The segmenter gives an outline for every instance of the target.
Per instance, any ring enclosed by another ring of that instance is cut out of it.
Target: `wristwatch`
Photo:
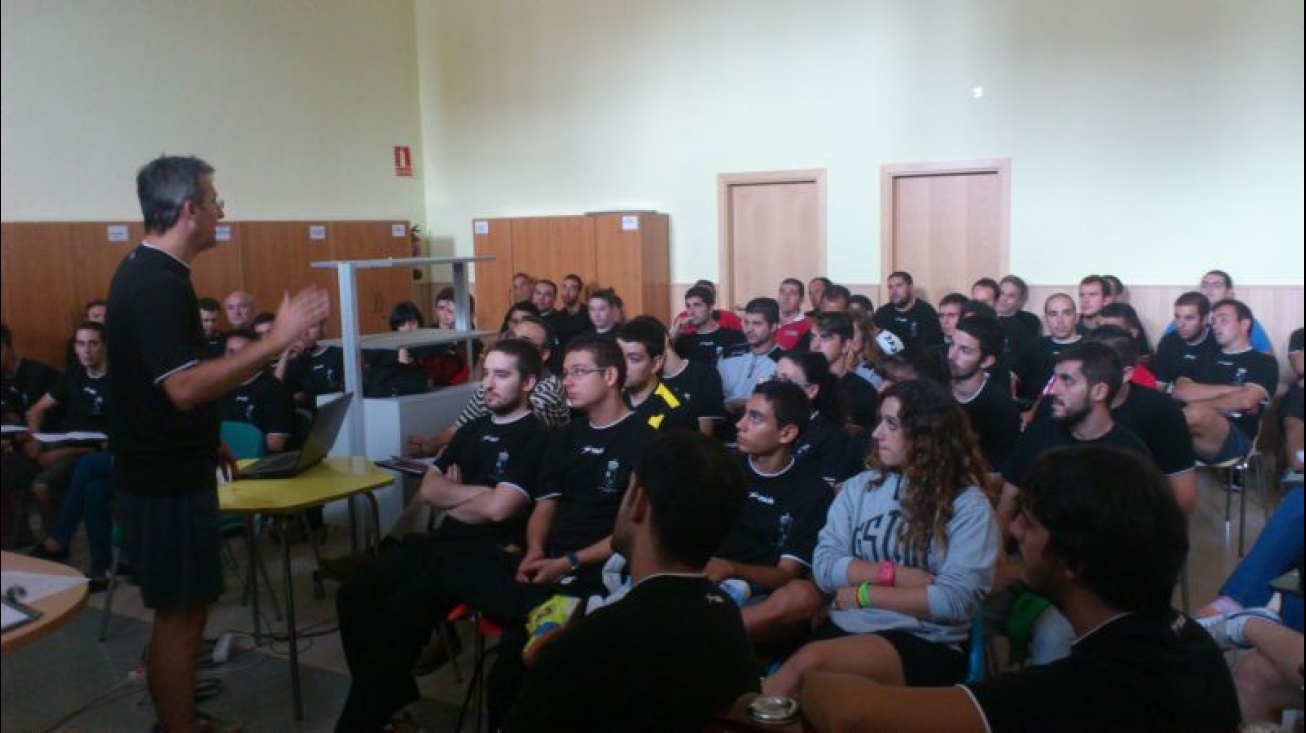
[[[565,558],[569,566],[570,572],[575,572],[580,568],[582,564],[576,552],[567,552]]]

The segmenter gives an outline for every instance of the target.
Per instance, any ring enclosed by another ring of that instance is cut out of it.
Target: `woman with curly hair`
[[[831,508],[814,554],[813,576],[821,590],[834,596],[829,622],[817,632],[817,639],[801,649],[762,685],[767,694],[793,695],[804,672],[816,669],[856,674],[893,685],[940,686],[962,682],[967,669],[965,646],[971,616],[989,592],[1001,536],[985,485],[986,467],[964,413],[943,388],[929,381],[897,383],[882,394],[879,422],[867,460],[872,468],[848,480]]]

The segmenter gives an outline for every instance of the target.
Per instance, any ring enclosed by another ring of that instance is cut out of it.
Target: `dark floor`
[[[128,584],[116,596],[108,641],[97,642],[104,594],[97,594],[70,624],[28,647],[3,654],[0,729],[5,733],[48,731],[144,732],[155,720],[142,682],[128,677],[138,667],[148,628],[137,590]],[[236,632],[238,653],[226,664],[206,670],[203,676],[220,681],[223,690],[200,706],[223,718],[237,721],[248,732],[331,731],[349,684],[334,623],[334,582],[326,582],[327,599],[315,600],[310,576],[314,559],[302,543],[295,550],[297,626],[304,632],[323,634],[300,642],[304,721],[293,721],[289,667],[283,642],[253,651],[251,610],[240,605],[237,580],[228,574],[228,594],[214,607],[206,635],[212,638],[225,631]],[[1208,474],[1201,475],[1202,501],[1192,521],[1191,596],[1195,607],[1210,601],[1236,560],[1237,503],[1235,495],[1233,527],[1226,531],[1223,493]],[[424,697],[409,710],[428,731],[452,730],[465,683],[455,680],[454,670],[450,666],[418,679]],[[1247,543],[1249,547],[1264,521],[1257,497],[1248,497]],[[279,553],[270,542],[262,546],[279,598],[282,593]],[[339,533],[329,537],[325,555],[343,554],[347,540]],[[470,653],[464,653],[461,666],[464,680],[471,667]],[[84,554],[77,547],[71,564],[84,566]],[[238,540],[233,548],[238,557],[245,555]],[[285,625],[273,620],[273,629]]]

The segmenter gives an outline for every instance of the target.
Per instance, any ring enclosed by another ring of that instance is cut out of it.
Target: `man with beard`
[[[420,697],[410,671],[433,628],[461,598],[446,591],[444,577],[468,567],[497,567],[502,577],[510,573],[520,558],[528,510],[537,493],[535,482],[549,436],[542,422],[531,413],[528,395],[536,386],[541,370],[540,352],[523,340],[505,338],[487,351],[482,387],[487,414],[465,425],[422,480],[421,501],[445,512],[445,519],[433,533],[411,533],[363,566],[341,588],[337,598],[341,640],[352,677],[350,690],[336,727],[341,733],[381,730],[396,710]]]
[[[742,693],[759,690],[758,670],[736,604],[703,575],[707,559],[731,529],[745,499],[746,484],[738,466],[721,446],[704,436],[687,431],[672,431],[654,440],[644,452],[621,503],[611,538],[613,550],[628,558],[633,587],[625,597],[564,629],[543,645],[517,699],[502,727],[503,731],[699,730],[714,712],[724,710]]]
[[[677,353],[690,361],[714,366],[721,355],[726,349],[745,342],[744,335],[739,331],[723,328],[713,316],[715,297],[713,291],[705,286],[694,286],[685,295],[686,315],[673,323],[670,335]]]
[[[1095,328],[1099,325],[1100,312],[1103,306],[1107,304],[1108,293],[1110,289],[1109,283],[1102,277],[1097,275],[1090,275],[1081,279],[1078,292],[1079,296],[1079,322],[1077,326],[1077,331],[1082,334]]]
[[[1007,387],[1001,380],[991,378],[988,372],[1001,353],[1003,341],[1002,327],[993,319],[983,316],[974,316],[960,320],[956,327],[947,354],[953,397],[967,413],[989,468],[994,469],[1002,466],[1020,434],[1021,425],[1019,411]]]
[[[907,347],[917,346],[926,347],[942,343],[943,335],[937,312],[926,302],[916,297],[913,288],[913,279],[910,273],[899,271],[891,274],[887,281],[889,301],[878,309],[874,316],[875,323],[879,328],[891,331],[900,338]]]
[[[1209,327],[1210,301],[1200,292],[1188,291],[1174,301],[1172,326],[1158,343],[1151,367],[1158,380],[1158,388],[1162,389],[1182,376],[1191,376],[1199,366],[1215,356],[1219,349]]]
[[[554,331],[557,341],[556,345],[551,348],[560,355],[572,338],[589,329],[591,325],[587,307],[582,298],[584,287],[581,278],[575,274],[568,274],[562,281],[560,294],[563,306],[554,311],[555,316],[550,324]],[[562,367],[560,357],[551,368],[555,373]]]
[[[771,378],[775,371],[777,361],[783,353],[774,340],[779,318],[778,302],[770,298],[755,298],[747,304],[743,321],[745,341],[723,352],[717,366],[721,378],[728,423],[733,424],[743,413],[744,404],[751,395],[755,386]]]

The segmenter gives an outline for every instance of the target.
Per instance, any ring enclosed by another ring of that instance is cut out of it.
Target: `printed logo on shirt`
[[[496,463],[490,474],[490,479],[496,483],[500,482],[506,470],[506,466],[509,459],[509,453],[506,449],[500,451],[497,455]]]
[[[617,475],[620,468],[620,462],[615,458],[608,461],[600,489],[604,493],[611,494],[618,493],[619,490],[616,485],[617,481]]]
[[[499,443],[500,439],[498,435],[492,434],[485,434],[480,437],[481,442],[486,443]]]
[[[583,455],[604,455],[605,449],[601,446],[587,446],[581,446],[580,453]]]
[[[794,519],[791,513],[785,511],[778,520],[775,547],[782,550],[789,544],[789,536],[792,529]]]
[[[756,491],[750,491],[748,497],[750,500],[754,500],[769,506],[775,506],[776,501],[773,497],[767,496]]]

